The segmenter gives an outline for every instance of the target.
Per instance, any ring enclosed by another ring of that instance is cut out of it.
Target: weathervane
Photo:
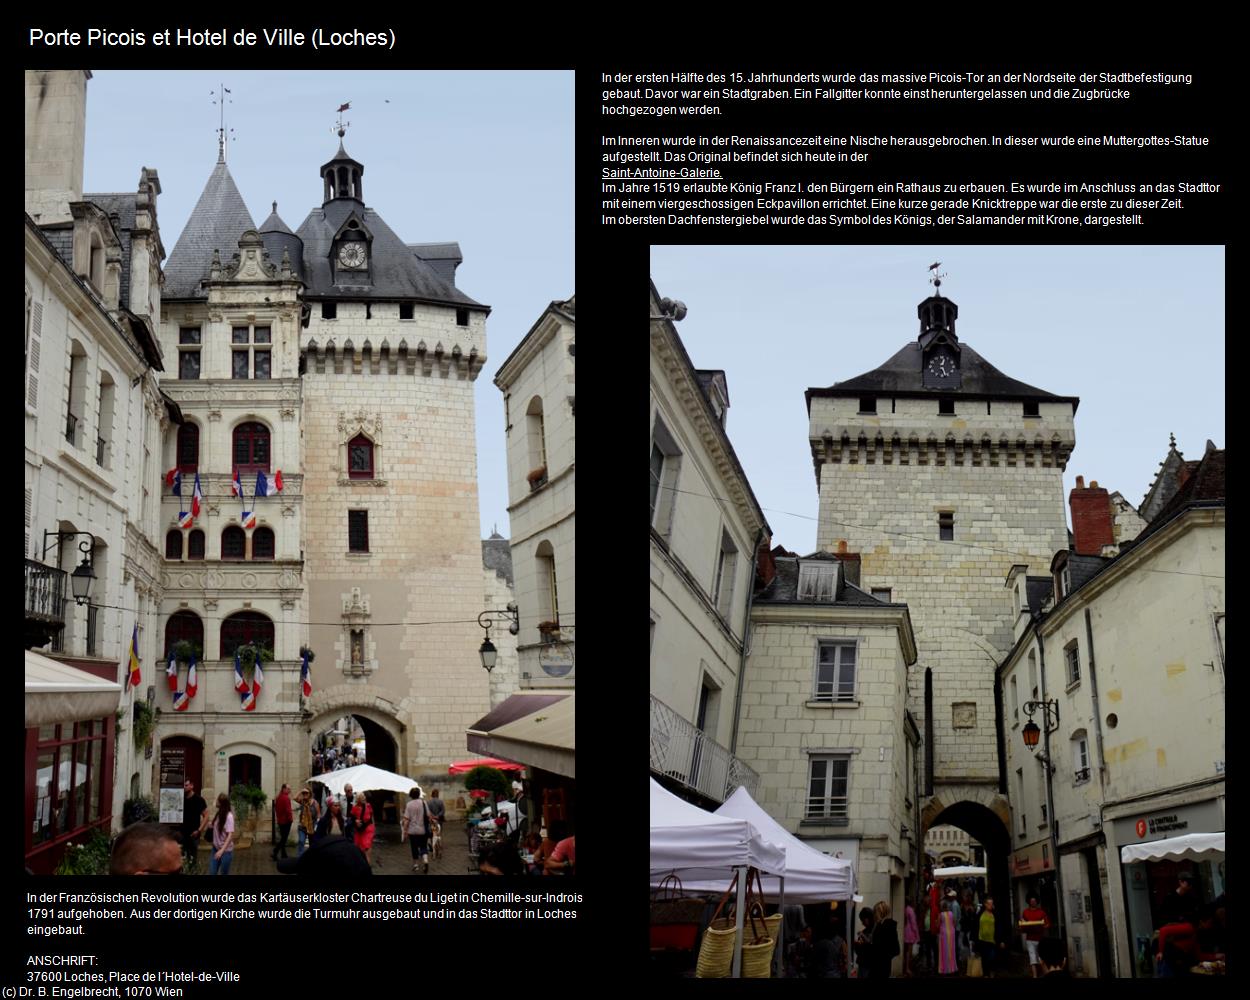
[[[941,266],[941,262],[935,262],[929,266],[930,275],[929,280],[934,286],[935,290],[937,290],[936,294],[940,295],[941,279],[947,276],[945,272],[939,273],[938,268]]]
[[[345,129],[351,126],[351,122],[344,122],[342,116],[344,112],[350,109],[350,101],[341,105],[337,110],[339,116],[337,126],[331,130],[336,131],[341,140],[345,135]]]
[[[224,88],[224,84],[220,84],[220,92],[209,92],[214,99],[212,103],[218,105],[220,110],[219,121],[219,162],[225,162],[225,151],[227,138],[233,138],[234,128],[229,129],[228,135],[224,122],[224,107],[226,103],[234,103],[224,96],[231,93],[228,88]]]

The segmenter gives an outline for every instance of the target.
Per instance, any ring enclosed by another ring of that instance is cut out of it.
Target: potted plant
[[[547,467],[545,464],[527,473],[526,477],[532,491],[537,489],[546,484],[547,480]]]
[[[160,714],[160,709],[152,706],[145,700],[139,700],[134,703],[133,737],[136,748],[144,748],[150,745]]]
[[[188,663],[193,655],[199,661],[202,657],[202,651],[200,645],[189,640],[179,640],[173,644],[172,651],[177,662]]]
[[[110,839],[96,830],[84,844],[68,844],[61,861],[53,873],[59,875],[99,875],[108,874],[110,863]]]
[[[268,798],[263,789],[256,785],[237,783],[229,790],[232,807],[237,815],[236,826],[245,827],[248,833],[254,834],[259,823],[259,819]]]
[[[549,644],[557,641],[560,636],[560,626],[558,621],[543,621],[538,624],[537,628],[544,642]]]
[[[273,661],[273,651],[266,646],[253,644],[246,644],[238,647],[238,652],[245,679],[250,683],[253,679],[255,665],[258,659],[263,664]]]

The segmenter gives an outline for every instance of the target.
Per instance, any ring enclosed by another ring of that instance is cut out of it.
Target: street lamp
[[[65,539],[85,534],[89,540],[78,543],[80,550],[83,554],[83,561],[73,572],[70,577],[73,596],[78,606],[89,603],[91,584],[96,578],[92,568],[92,559],[95,543],[94,536],[89,532],[53,532],[45,531],[45,546],[43,556],[45,561],[51,548],[55,547],[59,550],[60,546]],[[49,536],[54,536],[56,541],[49,543]]]
[[[489,631],[493,621],[507,621],[509,633],[516,636],[519,632],[519,616],[517,606],[514,602],[509,604],[505,610],[485,610],[478,615],[478,624],[486,630],[485,638],[479,650],[479,654],[484,668],[489,673],[495,665],[497,658],[497,649],[490,640]]]
[[[1043,765],[1046,783],[1048,821],[1050,845],[1056,883],[1056,905],[1059,931],[1061,936],[1065,936],[1065,924],[1063,912],[1062,883],[1057,837],[1057,819],[1054,807],[1052,778],[1054,771],[1048,737],[1059,729],[1059,705],[1057,700],[1036,701],[1025,702],[1023,708],[1029,720],[1023,728],[1022,735],[1025,745],[1034,752],[1041,736],[1045,735],[1045,748],[1038,758]],[[1031,719],[1037,711],[1042,712],[1044,731]]]

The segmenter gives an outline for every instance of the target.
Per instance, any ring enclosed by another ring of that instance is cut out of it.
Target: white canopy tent
[[[408,793],[414,786],[421,787],[415,779],[369,765],[364,764],[309,777],[306,782],[322,783],[331,794],[339,795],[343,793],[345,785],[350,784],[355,792],[381,790]]]
[[[1225,833],[1197,833],[1158,840],[1151,842],[1124,846],[1121,850],[1122,863],[1167,860],[1210,860],[1217,857],[1225,857]]]
[[[650,786],[650,871],[652,884],[656,884],[666,873],[679,872],[683,878],[712,882],[717,892],[723,892],[737,871],[737,907],[736,940],[732,972],[735,978],[740,974],[747,868],[755,867],[764,875],[784,877],[786,852],[783,848],[765,839],[751,822],[741,818],[710,813],[680,799],[651,779]]]
[[[952,866],[954,867],[939,868],[935,869],[933,873],[934,877],[939,879],[944,878],[971,877],[984,876],[987,872],[986,867],[972,866]]]

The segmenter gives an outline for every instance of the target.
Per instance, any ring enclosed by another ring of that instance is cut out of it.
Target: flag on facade
[[[174,691],[173,706],[174,710],[179,712],[186,711],[189,706],[190,696],[186,691]]]
[[[254,696],[258,697],[262,689],[264,680],[262,667],[260,659],[258,655],[254,669],[254,676],[252,688],[252,692]]]
[[[302,661],[301,678],[303,694],[305,698],[310,697],[312,693],[312,687],[310,667],[307,651],[304,652]]]
[[[194,654],[192,654],[189,665],[186,689],[186,694],[188,698],[192,698],[196,695],[198,688],[196,669],[196,662]]]
[[[192,518],[198,517],[200,513],[202,494],[198,471],[195,476],[194,489],[191,501],[191,510]]]
[[[234,684],[235,690],[241,693],[248,691],[248,686],[243,675],[241,665],[241,659],[239,654],[236,650],[234,676]]]
[[[141,682],[141,676],[137,642],[137,623],[135,623],[130,651],[129,666],[129,682],[132,687],[137,687]]]
[[[167,484],[171,486],[174,495],[181,496],[181,471],[176,468],[166,475]]]
[[[178,674],[175,656],[171,647],[166,674],[168,687],[170,691],[177,691],[178,683]]]
[[[240,523],[244,529],[256,528],[256,517],[254,511],[249,511],[243,510],[240,515]]]
[[[231,488],[231,495],[242,498],[242,492],[241,481],[237,467],[234,472]]]
[[[270,496],[282,491],[282,485],[281,470],[276,473],[275,479],[271,482],[263,471],[258,471],[255,496],[259,497]]]
[[[253,690],[249,689],[242,694],[241,701],[241,706],[243,711],[254,711],[256,704],[256,698]]]
[[[180,511],[178,517],[179,527],[184,529],[192,527],[194,522],[194,515],[192,511]]]
[[[165,474],[165,481],[168,486],[173,486],[174,483],[179,471],[176,466]]]

